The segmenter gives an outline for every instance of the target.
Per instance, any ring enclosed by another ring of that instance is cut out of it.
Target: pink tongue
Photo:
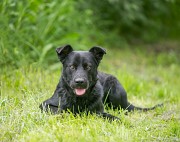
[[[85,93],[86,89],[75,89],[76,95],[83,95]]]

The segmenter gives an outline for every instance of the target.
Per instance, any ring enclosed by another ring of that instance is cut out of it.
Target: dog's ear
[[[73,51],[73,47],[72,49],[71,45],[65,45],[65,46],[57,48],[56,51],[59,58],[61,62],[65,62],[64,61],[68,54],[72,52]]]
[[[98,46],[96,46],[92,47],[89,51],[90,52],[94,55],[98,63],[99,64],[102,59],[104,54],[106,54],[106,50],[105,49]]]

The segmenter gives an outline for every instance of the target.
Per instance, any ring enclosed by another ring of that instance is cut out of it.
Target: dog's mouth
[[[75,93],[77,96],[81,96],[85,94],[86,90],[87,89],[77,88],[75,89]]]

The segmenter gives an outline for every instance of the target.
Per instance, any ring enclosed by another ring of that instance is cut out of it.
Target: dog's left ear
[[[102,59],[104,54],[106,54],[106,50],[105,49],[98,46],[96,46],[92,47],[89,51],[90,52],[94,55],[98,63],[99,64]]]
[[[73,51],[73,47],[72,49],[71,45],[65,45],[65,46],[57,48],[56,51],[59,58],[62,63],[63,63],[68,54],[72,52]]]

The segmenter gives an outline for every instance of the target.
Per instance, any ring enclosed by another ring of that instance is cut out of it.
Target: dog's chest
[[[77,113],[85,111],[87,111],[89,107],[90,106],[94,103],[93,98],[89,98],[77,97],[69,97],[68,99],[67,97],[65,101],[62,97],[61,101],[62,99],[61,104],[61,109],[64,110],[70,110],[72,112]]]

